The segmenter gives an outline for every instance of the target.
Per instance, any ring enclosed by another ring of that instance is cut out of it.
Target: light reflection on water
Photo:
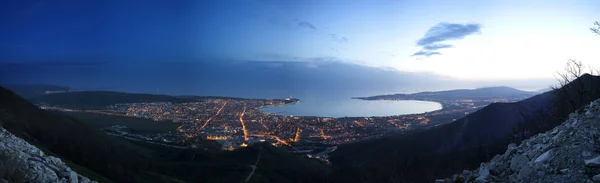
[[[373,101],[347,98],[311,99],[304,100],[300,98],[302,101],[296,104],[281,106],[275,106],[262,108],[262,111],[284,115],[305,116],[336,117],[360,117],[383,116],[387,116],[422,113],[441,109],[442,105],[436,102],[423,101],[405,100],[393,101],[375,100]]]

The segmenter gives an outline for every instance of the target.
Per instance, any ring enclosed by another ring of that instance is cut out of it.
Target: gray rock
[[[522,155],[515,155],[511,160],[510,165],[510,169],[514,171],[517,171],[523,167],[529,160],[526,156]]]
[[[552,156],[552,150],[548,150],[537,158],[536,159],[534,162],[535,163],[545,163],[551,160]]]
[[[50,156],[46,156],[40,149],[13,135],[1,127],[0,128],[0,152],[4,155],[10,155],[15,162],[14,169],[23,175],[24,179],[19,181],[26,182],[55,183],[78,183],[80,175],[73,171],[62,161],[58,158]],[[88,178],[82,177],[87,182],[92,182]]]
[[[535,144],[533,147],[533,149],[537,151],[540,150],[540,151],[544,149],[546,146],[546,144],[541,143],[539,144]]]
[[[564,174],[568,172],[570,170],[567,168],[563,169],[562,170],[561,168],[560,173]]]
[[[90,183],[91,182],[90,179],[89,179],[86,177],[84,177],[80,175],[78,175],[79,182],[82,183]]]
[[[600,182],[600,174],[593,176],[592,179],[594,182]]]
[[[539,135],[535,137],[530,140],[530,142],[532,142],[534,144],[538,144],[542,143],[542,141]]]
[[[501,162],[494,162],[489,165],[489,170],[491,174],[496,175],[502,175],[507,168],[507,165],[505,163]]]
[[[533,167],[530,167],[532,166],[526,164],[526,165],[521,168],[518,173],[518,179],[523,180],[531,175],[532,172],[533,174]]]
[[[490,172],[488,167],[484,166],[486,167],[480,167],[479,172],[478,171],[479,176],[476,179],[476,180],[481,181],[485,180],[490,176]]]
[[[67,178],[70,177],[70,173],[72,172],[69,171],[57,171],[59,172],[59,176],[63,178]]]
[[[545,176],[546,172],[542,171],[537,171],[537,175],[538,177],[542,177]]]
[[[569,115],[569,119],[570,117],[572,119],[577,117],[577,114],[575,113],[570,113]]]
[[[69,183],[78,183],[78,177],[77,173],[73,172],[75,171],[70,171],[69,178]]]
[[[507,150],[506,150],[504,155],[507,156],[512,154],[517,148],[516,144],[512,143],[508,145]]]
[[[561,136],[562,133],[559,133],[557,134],[553,137],[552,138],[553,141],[556,141],[562,137],[562,134]]]
[[[496,156],[488,162],[482,163],[477,172],[466,171],[461,174],[457,174],[452,177],[455,179],[445,179],[450,181],[455,180],[459,180],[467,182],[521,182],[544,183],[567,183],[594,182],[600,182],[600,174],[590,177],[590,173],[597,174],[600,167],[600,158],[595,152],[600,148],[595,141],[600,141],[600,138],[596,140],[600,135],[600,98],[591,104],[583,108],[576,112],[570,114],[570,118],[546,133],[535,134],[529,139],[522,141],[520,145],[510,144],[504,153]]]
[[[600,167],[600,156],[598,156],[592,159],[586,160],[584,162],[586,166],[591,167]]]

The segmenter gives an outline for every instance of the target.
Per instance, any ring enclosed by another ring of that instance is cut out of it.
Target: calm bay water
[[[387,101],[377,100],[373,101],[347,98],[339,98],[330,98],[320,99],[310,98],[305,100],[301,98],[301,102],[290,105],[280,106],[275,106],[262,108],[262,111],[284,115],[305,116],[336,117],[361,117],[384,116],[388,116],[420,113],[438,110],[442,108],[441,104],[435,102],[407,100],[403,101]]]
[[[297,98],[302,101],[293,105],[263,108],[266,112],[300,116],[343,117],[356,117],[387,116],[420,113],[441,109],[441,104],[433,102],[415,101],[369,101],[350,98],[387,94],[423,91],[423,87],[432,85],[412,85],[408,82],[390,79],[396,77],[387,72],[373,71],[337,64],[328,66],[312,67],[294,64],[274,68],[252,62],[244,64],[217,64],[217,62],[139,64],[135,62],[131,63],[122,63],[117,63],[67,64],[63,65],[50,64],[46,65],[40,64],[11,65],[0,67],[0,73],[9,73],[12,78],[18,78],[14,83],[43,83],[67,86],[80,90],[104,90],[137,93],[177,95],[220,96],[250,98],[283,98],[290,97]],[[361,75],[368,76],[375,73],[382,73],[383,75],[371,78],[353,77],[349,76]],[[339,73],[353,73],[344,75]],[[6,82],[1,79],[0,83]]]

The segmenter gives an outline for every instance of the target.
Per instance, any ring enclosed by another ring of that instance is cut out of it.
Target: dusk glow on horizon
[[[568,59],[576,59],[595,67],[600,67],[600,55],[596,52],[600,44],[600,36],[593,34],[589,29],[600,17],[600,2],[594,0],[552,1],[486,1],[482,2],[458,1],[287,1],[258,0],[254,1],[181,1],[174,3],[159,1],[140,2],[102,1],[71,2],[63,1],[52,3],[45,1],[5,1],[0,4],[3,13],[1,26],[0,59],[4,62],[60,61],[73,62],[103,61],[134,62],[164,62],[197,60],[220,61],[298,61],[303,62],[334,61],[378,67],[387,67],[410,72],[428,72],[452,78],[468,80],[496,80],[552,78]]]

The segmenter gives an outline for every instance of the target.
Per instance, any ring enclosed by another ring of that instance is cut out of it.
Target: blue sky
[[[402,71],[427,72],[468,80],[483,80],[551,78],[571,57],[600,68],[600,55],[597,50],[600,46],[600,36],[592,34],[589,29],[595,21],[600,21],[600,0],[556,0],[448,1],[442,0],[410,1],[314,0],[279,1],[273,0],[206,1],[160,1],[152,0],[112,1],[85,1],[9,0],[0,2],[0,59],[5,62],[56,61],[83,62],[93,61],[156,62],[199,60],[219,61],[228,60],[268,61],[312,61],[333,60],[370,66],[395,68]]]

